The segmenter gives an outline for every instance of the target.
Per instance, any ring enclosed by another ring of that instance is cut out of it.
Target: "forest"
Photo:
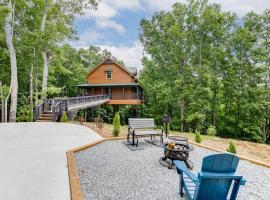
[[[261,14],[251,12],[242,17],[238,16],[234,13],[224,11],[219,4],[211,4],[205,0],[188,0],[187,3],[176,3],[169,12],[156,12],[151,19],[142,19],[140,25],[140,33],[139,37],[144,49],[144,55],[142,59],[143,69],[138,79],[145,92],[145,104],[140,106],[121,106],[120,113],[122,125],[129,116],[154,117],[157,123],[161,125],[163,113],[168,113],[171,117],[170,129],[185,132],[193,132],[198,131],[203,134],[207,134],[211,128],[215,130],[218,136],[266,143],[270,141],[270,10],[266,10]],[[32,111],[35,105],[47,98],[70,96],[77,96],[76,84],[84,83],[89,70],[106,58],[110,57],[117,60],[110,52],[91,45],[88,49],[75,49],[66,42],[77,37],[74,22],[75,16],[82,13],[85,8],[98,9],[98,1],[92,0],[0,0],[0,93],[2,109],[2,120],[11,122],[32,121]],[[112,109],[108,106],[102,106],[95,111],[106,122],[112,122]],[[124,61],[118,61],[123,65]]]

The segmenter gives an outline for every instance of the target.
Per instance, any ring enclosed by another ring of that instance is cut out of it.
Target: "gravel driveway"
[[[76,153],[75,157],[79,173],[80,180],[85,196],[85,200],[143,200],[164,200],[162,199],[176,200],[180,199],[178,192],[178,176],[175,170],[171,170],[160,165],[158,161],[163,153],[162,149],[147,143],[141,144],[144,148],[143,150],[132,151],[119,141],[109,141],[86,150]],[[269,199],[270,193],[270,169],[259,166],[246,161],[241,160],[238,166],[238,174],[243,175],[247,182],[246,186],[241,186],[240,191],[238,195],[238,199],[247,200],[252,200]],[[195,146],[195,150],[190,155],[191,159],[194,163],[194,172],[200,170],[202,158],[215,152]]]

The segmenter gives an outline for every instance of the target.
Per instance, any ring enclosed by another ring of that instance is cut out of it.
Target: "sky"
[[[185,2],[185,0],[101,0],[97,10],[84,10],[84,15],[76,16],[75,25],[78,32],[77,35],[80,39],[68,42],[75,48],[87,48],[91,45],[99,46],[102,49],[106,49],[112,52],[113,56],[120,60],[123,60],[127,67],[133,67],[142,68],[141,60],[142,56],[143,48],[139,40],[140,24],[141,19],[151,19],[151,17],[155,12],[163,10],[167,11],[171,10],[171,6],[176,2]],[[221,4],[223,10],[233,12],[239,15],[240,17],[251,11],[254,11],[261,14],[266,8],[270,8],[270,0],[209,0],[209,2]]]

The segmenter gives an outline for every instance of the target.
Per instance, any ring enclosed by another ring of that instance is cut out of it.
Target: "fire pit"
[[[159,163],[169,168],[170,169],[172,169],[173,165],[173,161],[176,160],[184,161],[187,167],[191,169],[193,168],[194,164],[188,159],[189,157],[189,152],[193,151],[194,149],[194,147],[189,144],[188,145],[187,138],[185,143],[181,141],[184,141],[183,138],[177,138],[175,137],[176,142],[169,142],[165,144],[164,143],[163,149],[164,147],[164,156],[160,158]]]

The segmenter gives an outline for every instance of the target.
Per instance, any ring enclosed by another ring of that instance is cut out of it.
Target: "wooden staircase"
[[[35,121],[39,122],[52,122],[53,120],[53,116],[52,112],[45,112],[43,113],[42,113],[38,120]]]

